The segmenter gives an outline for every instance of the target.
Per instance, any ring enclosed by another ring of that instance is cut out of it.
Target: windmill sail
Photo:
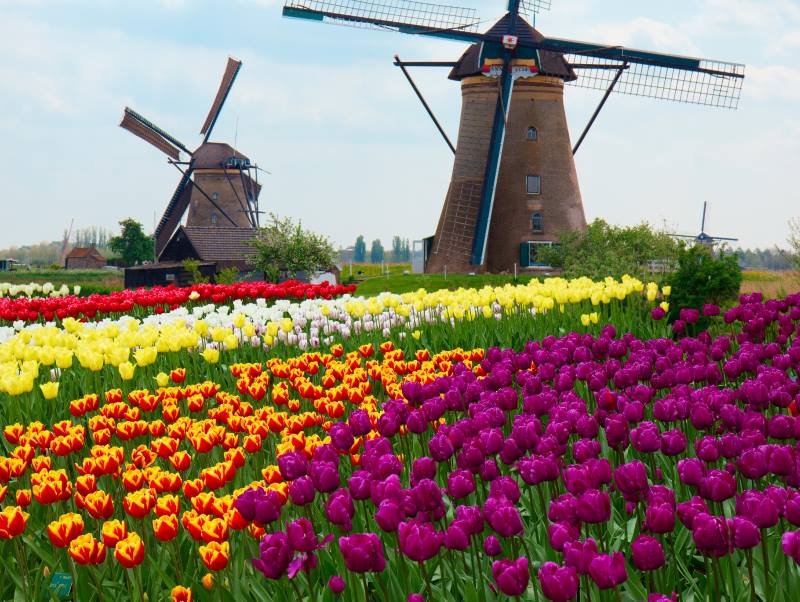
[[[480,34],[476,33],[479,20],[474,9],[403,0],[396,0],[389,2],[379,2],[367,0],[287,0],[283,10],[283,16],[306,19],[335,24],[416,34],[428,34],[454,38],[471,40]]]
[[[180,223],[182,217],[189,205],[193,189],[193,184],[191,180],[191,171],[187,170],[183,175],[160,220],[155,230],[156,246],[156,258],[158,258],[166,246],[175,230]]]
[[[119,125],[160,150],[175,160],[179,160],[180,151],[191,154],[189,150],[179,141],[130,108],[126,107],[124,113],[123,118]]]
[[[242,65],[241,61],[229,57],[227,63],[217,94],[214,100],[204,123],[201,129],[200,133],[205,135],[205,140],[208,140],[237,75]]]

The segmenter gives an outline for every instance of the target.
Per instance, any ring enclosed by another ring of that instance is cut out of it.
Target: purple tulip
[[[576,512],[579,519],[584,522],[592,524],[597,524],[607,522],[611,516],[611,502],[609,494],[604,491],[600,491],[596,489],[590,489],[579,496],[576,503]]]
[[[489,498],[484,507],[484,514],[486,519],[490,526],[495,532],[504,537],[510,537],[523,534],[523,526],[520,514],[516,507],[505,498]]]
[[[528,558],[521,557],[515,560],[497,560],[492,563],[492,574],[499,590],[503,593],[509,596],[520,596],[527,589],[530,579]]]
[[[718,503],[735,496],[737,486],[735,477],[727,472],[715,469],[708,472],[706,476],[700,484],[699,491],[700,495],[704,498]]]
[[[628,576],[624,557],[621,552],[616,552],[611,555],[603,554],[596,555],[589,564],[589,575],[596,585],[601,589],[608,589],[613,588],[625,582]]]
[[[339,547],[346,567],[349,571],[357,573],[376,572],[382,572],[385,568],[385,559],[383,547],[380,538],[375,533],[359,533],[339,538]]]
[[[598,552],[597,544],[593,538],[588,538],[583,541],[579,541],[568,542],[564,544],[565,565],[576,568],[577,573],[581,575],[587,575],[590,562]]]
[[[728,520],[728,525],[731,535],[731,539],[734,547],[738,549],[749,549],[758,545],[761,541],[761,534],[757,526],[752,521],[747,518],[737,516]]]
[[[286,534],[282,532],[267,533],[260,543],[259,548],[260,553],[258,558],[252,559],[253,566],[263,574],[266,578],[276,580],[280,579],[286,572],[289,566],[293,551]]]
[[[340,479],[337,465],[335,463],[326,461],[314,461],[309,465],[308,472],[317,490],[322,493],[328,493],[336,489],[339,485]]]
[[[317,548],[317,537],[312,524],[307,518],[299,518],[289,523],[286,528],[286,532],[291,546],[294,551],[305,552],[310,552]]]
[[[422,594],[418,593],[410,593],[407,597],[407,602],[425,602],[424,596]]]
[[[345,590],[346,584],[344,580],[338,575],[334,575],[330,577],[327,585],[331,592],[336,596],[340,594]]]
[[[487,556],[492,557],[496,557],[502,553],[502,547],[500,542],[498,538],[493,535],[489,535],[484,539],[483,544],[483,549]]]
[[[702,553],[708,556],[715,557],[721,557],[727,554],[730,548],[730,539],[728,526],[724,518],[722,518],[704,513],[699,513],[694,518],[692,525],[692,536],[697,549]]]
[[[646,495],[649,487],[646,468],[644,464],[638,461],[633,461],[628,463],[618,466],[614,473],[614,481],[618,490],[622,493],[623,497],[628,501],[637,502],[643,499]]]
[[[798,564],[800,564],[800,531],[787,531],[782,536],[781,541],[782,549],[785,555],[793,559]]]
[[[563,552],[566,543],[576,541],[580,534],[577,528],[568,523],[550,523],[548,526],[548,537],[552,548],[559,552]]]
[[[348,490],[352,498],[356,500],[365,500],[370,498],[371,492],[371,479],[369,473],[363,470],[358,470],[353,472],[348,481]]]
[[[304,454],[300,452],[289,452],[278,457],[278,466],[283,479],[287,481],[292,481],[306,474],[308,469],[308,462]]]
[[[354,437],[350,426],[346,423],[337,422],[330,429],[329,433],[332,444],[337,450],[348,453],[354,442]]]
[[[444,536],[444,546],[449,550],[455,550],[462,551],[468,549],[470,545],[469,525],[464,521],[455,520],[446,528]]]
[[[665,565],[665,557],[663,549],[660,542],[654,537],[646,535],[640,535],[632,542],[631,546],[632,562],[637,569],[644,571],[651,571],[656,570]]]
[[[518,464],[519,473],[524,482],[529,485],[536,485],[542,482],[556,480],[559,475],[559,470],[557,461],[551,457],[546,457],[535,456],[521,460]]]
[[[475,491],[475,480],[470,471],[461,469],[456,469],[448,475],[447,484],[447,494],[453,499],[457,500],[465,498]]]
[[[399,539],[400,549],[403,554],[412,560],[419,562],[423,562],[432,558],[438,554],[441,548],[444,537],[443,533],[436,530],[434,526],[430,523],[422,523],[415,521],[400,523],[399,528]]]
[[[645,529],[651,532],[660,534],[673,532],[675,525],[675,510],[671,504],[667,503],[648,504],[645,515]]]
[[[350,415],[348,419],[348,424],[350,427],[352,434],[357,437],[363,436],[369,433],[372,429],[372,423],[368,413],[364,410],[354,410]]]
[[[561,566],[553,562],[545,562],[539,570],[538,577],[544,596],[549,600],[556,602],[566,602],[573,599],[577,596],[579,580],[575,569],[571,566]]]
[[[325,517],[332,523],[341,527],[346,531],[352,530],[352,519],[355,513],[354,505],[349,493],[346,489],[339,489],[329,496],[325,504]]]

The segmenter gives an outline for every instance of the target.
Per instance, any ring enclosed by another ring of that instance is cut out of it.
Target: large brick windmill
[[[382,3],[365,0],[288,0],[283,9],[284,16],[454,40],[471,44],[457,62],[395,62],[407,75],[406,66],[451,66],[450,79],[461,81],[462,111],[454,164],[450,186],[427,257],[426,271],[511,270],[515,263],[524,267],[536,265],[539,246],[553,244],[562,230],[586,228],[584,210],[573,156],[611,92],[736,109],[744,75],[743,65],[545,37],[523,18],[550,7],[550,0],[508,0],[506,14],[483,34],[478,31],[480,22],[474,10],[402,0],[392,0]],[[582,136],[574,146],[570,140],[563,100],[565,83],[606,91]]]
[[[203,137],[201,145],[192,152],[184,144],[133,110],[126,107],[120,126],[159,149],[168,156],[168,161],[181,172],[181,178],[155,230],[155,250],[158,261],[164,259],[163,255],[188,209],[185,231],[175,235],[187,239],[194,247],[227,246],[244,238],[252,238],[259,225],[258,201],[260,188],[257,177],[257,167],[244,155],[228,144],[210,141],[212,132],[241,67],[242,62],[229,57],[220,86],[200,132]],[[181,152],[188,156],[188,161],[181,161]]]

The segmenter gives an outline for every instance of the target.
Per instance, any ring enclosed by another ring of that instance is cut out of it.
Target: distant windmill
[[[453,146],[434,117],[434,122],[455,155],[452,177],[435,235],[430,243],[426,271],[512,270],[514,265],[540,266],[537,255],[541,245],[553,245],[561,231],[585,229],[586,221],[573,157],[612,92],[727,108],[737,107],[744,73],[743,65],[631,49],[618,46],[547,38],[522,18],[550,8],[550,0],[507,0],[507,13],[483,34],[475,10],[406,0],[288,0],[283,9],[284,16],[451,40],[471,44],[458,61],[402,61],[395,56],[395,64],[402,68],[432,119],[433,115],[405,67],[451,67],[449,78],[460,82],[463,102],[457,146]],[[606,92],[576,144],[570,140],[563,100],[565,82]]]
[[[689,235],[671,234],[675,237],[693,240],[698,244],[712,246],[720,241],[733,242],[738,242],[737,238],[710,236],[705,231],[705,227],[707,212],[707,200],[703,205],[700,233],[697,235]]]
[[[188,208],[187,227],[218,227],[254,229],[259,227],[258,199],[261,187],[257,179],[257,167],[244,155],[228,144],[208,141],[242,65],[241,61],[229,58],[218,91],[200,132],[203,137],[201,145],[192,152],[181,142],[133,110],[126,107],[120,126],[159,149],[169,157],[168,161],[182,173],[179,183],[155,229],[155,244],[156,258],[160,257],[171,237],[180,224],[183,215]],[[189,161],[180,161],[181,152],[189,156]]]

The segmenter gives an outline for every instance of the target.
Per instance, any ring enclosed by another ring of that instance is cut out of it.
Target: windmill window
[[[211,224],[216,227],[218,218],[216,213],[212,213],[211,216]]]
[[[538,140],[538,133],[537,128],[536,128],[532,126],[528,128],[526,137],[528,141],[534,141]]]
[[[541,180],[540,176],[536,175],[526,175],[526,190],[527,194],[532,195],[537,195],[541,193]]]
[[[219,199],[219,193],[217,192],[213,192],[211,196],[212,200],[216,201],[217,200]]]
[[[532,224],[532,231],[535,233],[541,233],[543,230],[543,219],[541,213],[533,213],[531,220]]]

